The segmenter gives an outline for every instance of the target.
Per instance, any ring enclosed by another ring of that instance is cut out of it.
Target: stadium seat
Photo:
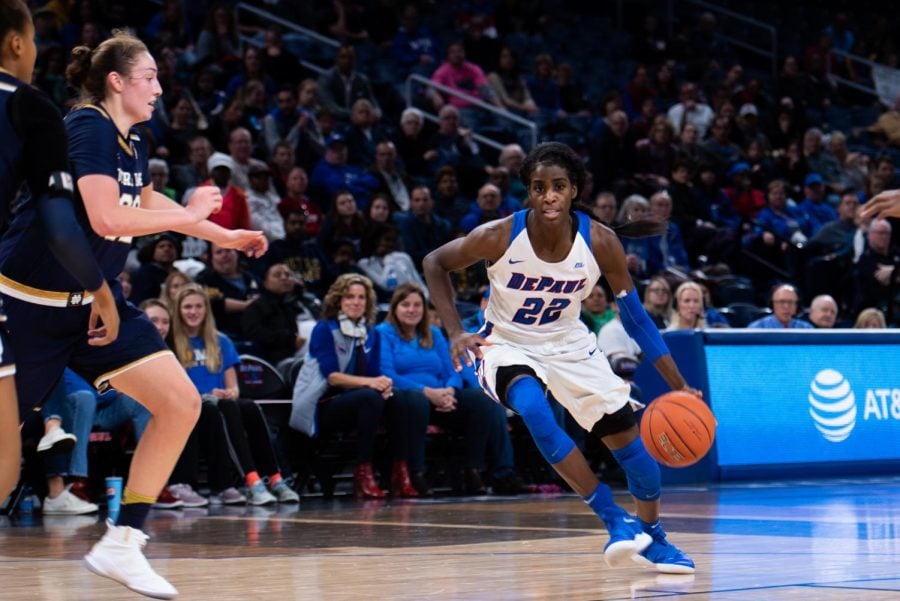
[[[287,398],[287,394],[285,382],[276,367],[258,356],[244,354],[240,356],[241,363],[238,367],[238,380],[240,397],[249,399],[272,399]]]
[[[718,310],[727,318],[731,327],[736,328],[743,328],[753,321],[763,317],[772,313],[771,309],[763,307],[759,307],[750,303],[736,302]]]

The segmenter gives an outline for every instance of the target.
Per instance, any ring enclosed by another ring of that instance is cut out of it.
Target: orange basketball
[[[716,426],[716,420],[708,405],[699,398],[689,393],[681,391],[673,391],[662,395],[649,404],[644,411],[641,419],[640,430],[642,439],[649,453],[660,463],[669,467],[678,468],[692,465],[705,456],[714,442]]]

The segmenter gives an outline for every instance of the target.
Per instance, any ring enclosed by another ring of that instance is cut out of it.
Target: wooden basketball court
[[[691,554],[697,565],[696,576],[668,576],[637,568],[613,570],[605,566],[601,553],[607,537],[598,519],[574,496],[445,499],[402,502],[305,501],[300,505],[272,508],[226,508],[153,512],[147,528],[152,537],[147,552],[154,566],[180,590],[182,600],[345,599],[533,600],[712,599],[728,601],[787,600],[900,600],[900,477],[889,478],[742,484],[666,490],[663,518],[671,539]],[[0,520],[0,599],[63,601],[143,599],[118,585],[87,572],[80,559],[103,530],[98,516],[48,517]]]

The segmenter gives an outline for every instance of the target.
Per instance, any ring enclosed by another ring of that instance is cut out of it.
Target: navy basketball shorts
[[[7,320],[8,339],[16,358],[16,383],[20,415],[26,415],[44,401],[63,374],[66,367],[71,368],[99,390],[106,389],[111,378],[170,351],[149,319],[138,309],[125,301],[119,300],[120,327],[117,339],[109,345],[96,347],[88,344],[87,331],[91,306],[63,307],[49,307],[21,300],[5,295],[4,304]]]

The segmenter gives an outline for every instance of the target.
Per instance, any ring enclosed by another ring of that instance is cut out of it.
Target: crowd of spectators
[[[75,44],[96,45],[116,27],[135,26],[157,60],[163,93],[148,125],[153,188],[183,203],[197,186],[216,185],[223,191],[223,210],[210,218],[225,228],[260,228],[272,244],[268,256],[250,262],[229,250],[171,233],[137,241],[124,280],[130,284],[130,300],[173,326],[168,336],[187,369],[206,369],[204,414],[167,491],[174,497],[197,503],[197,454],[219,459],[226,445],[237,460],[209,476],[212,497],[229,502],[245,498],[234,486],[242,481],[251,502],[291,501],[263,416],[237,396],[237,353],[252,353],[276,365],[289,380],[316,367],[326,383],[303,420],[295,415],[290,425],[306,433],[355,431],[359,437],[356,493],[374,498],[385,495],[373,473],[375,425],[384,420],[392,438],[392,493],[408,497],[428,494],[423,439],[429,422],[461,433],[465,440],[466,491],[483,492],[482,474],[500,491],[518,490],[504,412],[436,356],[447,343],[430,318],[420,262],[428,252],[462,233],[527,206],[527,193],[517,173],[531,140],[505,113],[535,122],[539,140],[563,140],[581,153],[591,177],[579,200],[596,218],[611,224],[652,216],[670,222],[666,234],[649,239],[623,239],[628,266],[659,329],[732,326],[771,327],[895,326],[900,317],[894,305],[900,275],[890,220],[859,220],[857,207],[879,191],[897,186],[899,99],[865,127],[831,128],[834,114],[870,100],[836,87],[823,71],[829,47],[846,46],[888,64],[897,60],[891,37],[864,31],[841,15],[823,31],[809,31],[809,47],[786,57],[776,79],[745,67],[708,12],[681,22],[670,39],[654,14],[628,30],[622,64],[630,67],[604,91],[587,93],[581,58],[550,42],[554,17],[537,2],[464,1],[447,6],[337,0],[333,4],[286,2],[264,7],[338,41],[335,48],[269,24],[238,22],[234,8],[224,3],[199,12],[191,1],[165,0],[140,22],[121,0],[79,0],[34,7],[38,49],[36,81],[64,111],[76,101],[61,79],[66,57]],[[583,317],[611,359],[639,360],[638,350],[621,329],[614,297],[600,281],[585,304]],[[489,295],[484,265],[453,274],[459,299],[477,321],[478,307]],[[133,422],[139,435],[140,415],[127,407],[64,421],[50,405],[48,433],[62,420],[81,438],[90,424]],[[334,355],[338,333],[364,350],[365,357]],[[410,107],[399,94],[411,74],[441,85],[415,84]],[[81,454],[68,469],[55,466],[49,475],[85,476]],[[344,303],[355,294],[364,306],[353,319]],[[478,141],[478,133],[502,141],[498,148]],[[84,393],[67,379],[69,397]],[[736,300],[757,312],[728,307]]]

